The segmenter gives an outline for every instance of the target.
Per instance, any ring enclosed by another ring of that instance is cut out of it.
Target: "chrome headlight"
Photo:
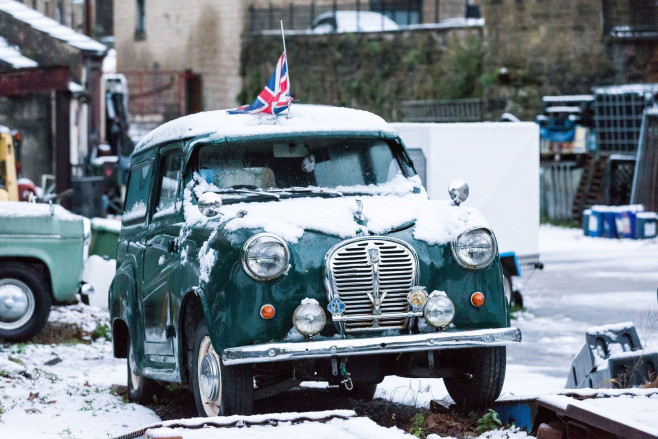
[[[479,228],[461,234],[451,245],[453,256],[461,267],[469,269],[480,269],[486,267],[493,259],[496,253],[496,244],[494,236],[490,230],[483,228]]]
[[[424,317],[429,324],[437,328],[442,328],[449,325],[453,320],[455,313],[455,308],[453,303],[443,291],[433,291],[430,295],[424,308],[423,313]]]
[[[247,241],[243,249],[243,267],[248,275],[256,280],[263,281],[273,280],[280,276],[287,270],[289,262],[289,252],[287,246],[283,240],[275,235],[267,233],[262,233],[254,236]]]
[[[315,299],[304,299],[294,312],[293,317],[293,324],[296,330],[301,334],[305,336],[311,336],[317,334],[322,331],[326,323],[326,316],[324,310]]]

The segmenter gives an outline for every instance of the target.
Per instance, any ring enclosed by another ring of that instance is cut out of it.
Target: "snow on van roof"
[[[256,114],[229,114],[226,109],[199,113],[182,117],[166,123],[147,134],[136,147],[135,152],[166,141],[185,139],[203,135],[214,134],[224,137],[234,138],[292,133],[320,133],[343,132],[384,133],[396,136],[397,131],[378,116],[372,113],[360,110],[327,106],[297,104],[292,106],[291,117]]]
[[[15,0],[0,0],[0,12],[6,13],[38,30],[64,42],[71,46],[84,51],[89,51],[104,54],[107,50],[106,46],[88,37],[69,28]]]

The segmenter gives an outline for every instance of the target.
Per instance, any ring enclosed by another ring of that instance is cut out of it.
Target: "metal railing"
[[[463,99],[427,101],[406,101],[402,102],[403,121],[407,122],[433,122],[440,123],[463,122],[480,122],[484,120],[483,104],[483,100],[475,98],[473,99]]]
[[[480,18],[479,0],[357,0],[339,1],[307,0],[287,3],[283,2],[270,2],[268,6],[256,6],[252,4],[248,11],[248,28],[251,33],[276,30],[280,29],[280,20],[283,20],[284,27],[288,30],[304,31],[312,29],[315,19],[324,13],[335,13],[341,11],[354,11],[354,19],[357,23],[368,20],[371,24],[372,16],[366,18],[365,13],[375,12],[381,14],[382,18],[380,29],[373,29],[370,25],[368,30],[390,30],[386,23],[388,18],[393,21],[401,28],[422,24],[435,23],[470,18]]]

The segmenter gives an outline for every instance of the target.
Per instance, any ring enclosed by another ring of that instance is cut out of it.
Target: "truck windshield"
[[[235,188],[265,190],[312,187],[331,188],[367,185],[379,185],[387,183],[400,176],[408,177],[416,175],[407,155],[399,144],[381,139],[341,138],[324,138],[289,141],[269,141],[201,146],[198,152],[196,163],[196,172],[207,182],[220,189]]]

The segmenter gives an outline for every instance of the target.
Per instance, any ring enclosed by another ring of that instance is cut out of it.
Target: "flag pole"
[[[285,42],[284,30],[283,26],[283,22],[284,21],[280,20],[281,29],[284,55],[286,62],[287,67],[288,83],[288,105],[287,118],[291,118],[291,86],[290,77],[289,64],[287,60],[287,54]]]

